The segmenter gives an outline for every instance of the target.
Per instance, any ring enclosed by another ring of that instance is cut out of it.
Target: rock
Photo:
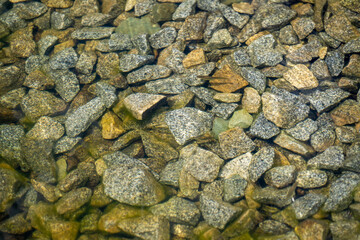
[[[286,129],[285,132],[290,135],[296,139],[301,141],[305,141],[309,140],[311,135],[318,129],[317,123],[309,118],[307,118],[307,119],[303,121],[298,123],[293,127],[289,129]]]
[[[338,76],[341,72],[344,66],[344,54],[343,54],[339,51],[335,50],[335,51],[328,52],[326,56],[325,61],[327,65],[331,76]]]
[[[255,145],[252,141],[245,133],[241,128],[235,127],[219,134],[219,139],[221,150],[223,151],[225,159],[234,158],[244,153],[253,151],[255,149]]]
[[[358,122],[360,121],[360,105],[353,100],[346,100],[331,112],[330,115],[334,122],[337,126],[341,126]]]
[[[324,60],[320,59],[318,59],[312,64],[310,69],[311,71],[317,79],[323,80],[324,79],[329,79],[330,77],[330,73],[328,69],[327,65]]]
[[[341,14],[336,14],[338,15],[334,15],[327,20],[324,27],[327,34],[328,34],[335,39],[339,41],[347,43],[348,42],[360,36],[360,32],[356,29],[356,27],[352,25],[348,18]]]
[[[177,7],[178,6],[172,3],[163,3],[161,4],[156,4],[152,7],[151,14],[152,20],[155,24],[156,23],[164,21],[168,21],[172,20],[172,16],[175,11]]]
[[[182,169],[184,161],[180,160],[177,161],[169,162],[161,172],[160,175],[160,182],[164,184],[176,187],[179,187],[179,183],[180,173]]]
[[[322,113],[322,112],[326,111],[350,95],[349,93],[339,88],[329,88],[324,91],[318,90],[317,89],[304,95],[306,99],[308,99],[313,107],[317,110],[318,113]]]
[[[291,45],[298,44],[299,42],[299,41],[298,37],[293,28],[291,25],[288,25],[280,29],[279,37],[279,41],[284,44]]]
[[[81,25],[84,27],[99,27],[104,25],[109,22],[110,18],[111,20],[111,15],[107,14],[99,13],[89,13],[81,17]]]
[[[338,140],[343,143],[351,143],[355,141],[356,137],[356,130],[353,128],[349,126],[344,126],[340,127],[336,127],[335,130],[336,135]]]
[[[84,188],[79,188],[71,191],[67,193],[55,204],[56,210],[59,214],[65,214],[71,212],[72,212],[78,209],[90,200],[92,193],[91,189],[83,187]]]
[[[9,166],[9,165],[6,164],[0,168],[0,177],[1,181],[0,190],[0,212],[5,212],[9,210],[13,204],[16,199],[18,198],[17,194],[19,190],[18,188],[21,187],[22,183],[22,179],[21,178],[16,171]]]
[[[275,143],[284,148],[304,156],[308,156],[314,154],[314,152],[315,152],[313,148],[305,143],[297,140],[288,135],[283,131],[275,138],[274,143]]]
[[[109,50],[112,51],[130,50],[133,46],[130,36],[127,34],[118,33],[114,33],[112,34],[111,35],[109,41],[108,39]]]
[[[359,166],[360,156],[359,158],[360,149],[360,145],[358,142],[354,142],[349,148],[346,154],[346,156],[344,164],[344,168],[349,170],[352,171],[358,172],[360,171]]]
[[[208,42],[211,37],[212,37],[213,33],[225,27],[225,24],[226,22],[221,13],[222,12],[217,11],[215,12],[211,12],[208,16],[207,20],[206,21],[206,26],[204,30],[204,34],[203,37],[205,42]]]
[[[245,190],[247,186],[247,181],[239,176],[240,175],[233,175],[233,176],[224,180],[224,201],[229,202],[234,202],[242,198],[245,194]]]
[[[203,217],[208,224],[217,228],[222,229],[226,226],[227,223],[236,217],[236,216],[240,211],[240,209],[228,203],[224,202],[219,199],[214,198],[210,195],[202,194],[200,197],[200,209]]]
[[[213,74],[214,79],[210,80],[210,87],[218,91],[223,92],[229,93],[234,92],[248,85],[248,82],[242,77],[234,71],[231,69],[229,65],[226,65],[220,69]],[[215,79],[218,77],[219,77],[219,79]]]
[[[291,94],[287,96],[282,96],[271,93],[265,92],[262,96],[263,109],[265,118],[275,123],[278,127],[287,128],[291,128],[297,123],[305,119],[307,116],[310,110],[308,106],[304,104],[301,100],[294,95]]]
[[[342,71],[343,74],[347,76],[354,77],[360,77],[360,73],[359,69],[360,65],[360,55],[356,54],[354,54],[350,56],[350,60],[348,64]]]
[[[54,147],[54,153],[57,154],[66,152],[70,150],[79,142],[80,142],[81,138],[79,137],[71,138],[67,136],[65,136],[63,137],[57,141]]]
[[[5,26],[13,32],[20,29],[25,28],[27,25],[26,21],[24,19],[20,18],[16,10],[14,9],[12,9],[2,14],[0,17],[1,22],[5,24]]]
[[[230,33],[227,29],[220,29],[213,33],[212,37],[209,40],[207,44],[207,48],[211,50],[219,49],[229,47],[233,44],[233,39]]]
[[[193,138],[200,136],[210,131],[213,119],[211,114],[203,112],[194,108],[186,107],[181,109],[171,111],[166,114],[165,121],[173,135],[174,135],[175,139],[180,145],[184,145],[188,141]]]
[[[44,116],[44,117],[39,118],[35,125],[34,126],[31,130],[27,132],[26,137],[31,139],[44,140],[49,139],[55,141],[59,139],[63,135],[65,131],[63,126],[58,122],[49,117]]]
[[[312,89],[317,87],[319,83],[315,76],[313,74],[305,65],[301,64],[296,65],[290,69],[283,75],[285,79],[298,89],[303,90]]]
[[[273,123],[267,120],[264,115],[262,111],[256,118],[250,128],[250,134],[257,137],[264,139],[269,139],[279,134],[280,133],[280,129]]]
[[[49,63],[51,68],[54,69],[66,69],[75,67],[78,60],[78,57],[74,49],[72,48],[66,48],[63,50],[58,52],[51,57]]]
[[[49,224],[50,226],[50,230],[52,239],[57,240],[59,240],[63,238],[74,240],[76,239],[79,230],[79,226],[80,227],[78,222],[62,221],[54,221]]]
[[[323,220],[309,219],[307,219],[299,224],[299,225],[295,227],[295,232],[300,238],[301,239],[307,240],[314,239],[326,239],[328,235],[329,231],[329,224]]]
[[[131,17],[124,20],[122,21],[116,29],[116,33],[127,34],[129,34],[131,38],[133,38],[139,35],[146,34],[147,34],[151,35],[159,31],[160,29],[159,25],[157,24],[152,23],[150,18],[148,18],[144,17],[140,19],[138,18]]]
[[[249,113],[256,113],[258,112],[261,105],[261,99],[259,93],[255,89],[251,87],[248,87],[244,89],[244,95],[242,99],[242,105],[245,110]]]
[[[23,234],[31,230],[32,228],[30,222],[25,219],[25,213],[19,213],[13,216],[12,216],[5,220],[0,223],[0,230],[5,233],[14,234]]]
[[[93,99],[84,105],[83,105],[77,109],[71,114],[68,117],[65,122],[65,126],[67,135],[70,137],[75,137],[86,130],[88,127],[102,115],[106,108],[103,102],[100,97],[98,97]]]
[[[226,228],[222,234],[223,236],[227,238],[231,238],[239,236],[243,236],[247,237],[248,236],[250,237],[247,233],[252,230],[263,220],[263,216],[257,211],[254,209],[246,209],[241,215],[241,216],[236,219],[227,227]]]
[[[274,159],[275,155],[274,149],[269,147],[262,147],[258,152],[253,155],[251,162],[249,166],[249,180],[252,182],[256,182],[265,172],[271,168],[274,163]]]
[[[67,70],[54,70],[50,73],[55,82],[55,89],[57,92],[65,102],[69,102],[74,99],[77,94],[80,90],[79,81],[74,73],[66,69]]]
[[[238,127],[243,128],[247,128],[251,126],[253,119],[251,115],[244,109],[242,109],[238,111],[235,111],[233,115],[230,119],[228,127],[230,128]]]
[[[108,79],[116,78],[119,74],[120,73],[119,64],[119,56],[115,53],[110,53],[108,54],[100,55],[98,62],[96,66],[96,72],[101,78]]]
[[[125,54],[127,55],[123,55],[119,60],[120,60],[120,70],[123,72],[129,72],[144,65],[152,63],[155,59],[154,56],[150,55],[142,56],[143,55],[129,54]]]
[[[326,198],[324,195],[312,193],[311,193],[306,194],[306,195],[295,200],[293,204],[291,205],[294,210],[296,218],[296,219],[301,220],[308,218],[315,214],[325,202]]]
[[[147,65],[139,69],[128,74],[127,79],[128,83],[131,84],[158,79],[161,78],[169,77],[172,71],[168,68],[164,66],[158,65]]]
[[[109,168],[105,170],[103,177],[103,181],[105,194],[114,199],[120,202],[135,206],[151,206],[156,204],[162,201],[165,197],[165,193],[162,187],[147,170],[139,167],[130,167],[126,165],[122,165],[114,168]],[[134,175],[137,178],[133,178]]]
[[[95,92],[97,96],[101,98],[101,100],[105,105],[108,109],[109,108],[114,105],[114,104],[118,99],[116,95],[116,88],[108,83],[104,81],[100,81],[95,84]]]
[[[36,18],[40,16],[45,13],[48,9],[46,5],[42,3],[38,2],[28,2],[26,3],[19,3],[14,6],[14,8],[20,18],[28,20]]]
[[[324,186],[327,182],[327,176],[325,172],[320,170],[302,170],[304,171],[299,171],[297,176],[296,183],[297,181],[297,186],[303,188],[316,188]]]
[[[39,70],[34,70],[36,71],[32,71],[29,75],[28,74],[23,84],[25,86],[39,90],[43,90],[50,89],[54,88],[55,83],[54,79],[46,75],[41,71]]]
[[[328,148],[324,151],[324,152],[311,159],[307,163],[309,167],[314,167],[320,169],[336,170],[343,166],[344,158],[344,156],[342,148],[337,146],[332,146]]]
[[[77,62],[75,67],[78,72],[86,75],[90,75],[92,72],[97,59],[95,52],[89,51],[83,51],[80,55]]]
[[[138,51],[138,54],[143,55],[147,55],[151,54],[152,51],[151,50],[150,44],[148,40],[148,36],[147,34],[143,34],[135,37],[133,37],[132,42],[134,46]]]
[[[108,168],[125,167],[135,167],[145,169],[150,171],[150,168],[145,164],[141,161],[132,157],[131,157],[120,151],[117,151],[109,154],[107,154],[102,157],[105,163]]]
[[[359,225],[358,221],[352,220],[341,220],[339,221],[338,221],[330,223],[330,229],[332,236],[337,239],[355,239],[359,237],[359,233],[358,229]]]
[[[71,34],[72,38],[79,40],[90,40],[101,39],[109,37],[113,33],[114,29],[113,27],[86,27],[76,30]]]
[[[143,120],[149,112],[150,111],[160,104],[165,98],[165,96],[152,94],[142,93],[136,93],[128,96],[124,99],[124,102],[125,106],[131,113],[135,118],[139,120]]]
[[[248,47],[248,52],[250,56],[252,64],[254,67],[263,66],[274,66],[281,62],[283,58],[281,53],[274,49],[275,44],[275,40],[273,36],[271,34],[267,34],[267,35],[262,36],[252,42]]]
[[[286,225],[283,223],[273,220],[265,220],[259,224],[259,230],[264,233],[267,234],[274,235],[283,234],[290,231],[290,228]]]
[[[246,81],[255,89],[260,93],[262,93],[265,91],[266,83],[266,78],[264,74],[259,70],[255,68],[251,67],[242,67],[241,70],[241,76],[243,76]]]
[[[221,12],[228,22],[240,29],[242,29],[249,19],[249,16],[244,14],[245,15],[240,14],[230,7],[229,7],[225,5],[220,5],[220,10]]]
[[[26,165],[21,154],[21,150],[20,139],[25,135],[24,128],[21,126],[15,126],[4,124],[0,126],[0,156],[8,163],[13,167],[15,168],[20,165],[23,169],[26,169]]]
[[[222,167],[220,172],[219,177],[227,179],[232,178],[232,176],[237,176],[237,175],[246,180],[249,180],[249,171],[250,165],[252,158],[252,153],[248,152],[233,159],[229,161]]]
[[[9,36],[10,44],[10,49],[14,57],[26,58],[29,57],[35,53],[36,49],[36,44],[34,40],[33,41],[33,36],[32,32],[33,30],[33,26],[29,26],[29,27],[18,30]]]
[[[281,208],[291,204],[291,198],[295,195],[291,187],[283,188],[284,189],[279,189],[272,187],[268,186],[264,188],[256,188],[253,192],[251,197],[256,201],[263,204],[269,204],[274,205]]]
[[[185,57],[185,54],[181,51],[176,48],[171,48],[170,52],[169,50],[169,54],[167,57],[164,61],[164,65],[171,69],[173,72],[178,73],[180,74],[185,72],[185,69],[182,63]]]
[[[13,109],[20,105],[21,102],[23,97],[26,95],[26,91],[25,88],[18,88],[8,92],[0,97],[0,105],[4,107]]]
[[[154,94],[180,94],[184,92],[188,87],[188,85],[184,84],[181,78],[176,76],[172,77],[171,75],[171,77],[154,81],[152,81],[145,83],[145,86],[148,92]]]
[[[331,184],[329,192],[329,196],[326,201],[323,207],[323,210],[327,212],[341,211],[345,209],[349,206],[353,199],[353,195],[352,193],[358,184],[360,180],[358,175],[356,173],[346,172],[345,172],[336,180]]]
[[[54,202],[58,200],[62,195],[58,189],[54,186],[50,184],[42,182],[37,181],[33,179],[32,178],[31,183],[32,185],[35,190],[42,195],[43,195],[46,200],[50,202]]]
[[[73,24],[73,19],[71,19],[68,15],[68,14],[58,12],[54,11],[56,12],[52,12],[50,20],[51,22],[51,26],[52,28],[57,30],[61,30],[65,29],[69,27]]]
[[[207,62],[207,58],[206,58],[204,50],[201,47],[190,52],[183,60],[183,62],[182,62],[184,67],[187,68],[202,64],[204,64]]]
[[[342,52],[345,54],[360,52],[360,37],[357,38],[349,41],[343,46]]]
[[[180,155],[181,158],[185,160],[183,167],[186,171],[190,173],[193,177],[199,181],[210,182],[214,181],[217,177],[221,166],[223,165],[224,161],[215,154],[209,151],[207,151],[201,148],[197,147],[191,145],[191,146],[182,149]]]
[[[23,99],[21,105],[22,110],[25,114],[30,120],[34,121],[40,117],[47,115],[52,115],[63,111],[67,108],[65,102],[61,99],[57,98],[49,92],[36,90],[31,88],[28,93]]]
[[[287,166],[281,166],[272,168],[269,170],[265,172],[264,178],[265,182],[269,185],[277,188],[281,188],[285,187],[289,185],[293,182],[295,178],[296,170],[295,166],[289,165],[285,165]]]
[[[315,22],[311,19],[313,18],[305,17],[298,17],[291,21],[291,24],[294,30],[298,36],[300,40],[301,40],[307,37],[315,28]]]
[[[147,216],[142,216],[135,218],[130,218],[125,221],[121,221],[118,226],[121,230],[132,235],[140,238],[146,240],[157,239],[161,240],[165,240],[170,239],[170,224],[165,218],[151,215],[145,215]]]
[[[259,19],[261,26],[266,29],[270,29],[285,25],[292,19],[296,16],[296,12],[292,10],[288,7],[282,4],[270,4],[268,5],[263,5],[257,12],[257,13],[254,17],[258,19]]]
[[[197,40],[201,40],[203,37],[203,33],[206,26],[206,21],[207,13],[205,12],[196,13],[198,14],[187,16],[181,28],[178,33],[178,39],[183,39],[186,41]]]
[[[220,117],[224,119],[228,119],[230,116],[235,110],[238,106],[238,104],[232,103],[219,103],[221,104],[217,104],[211,109],[211,113],[215,114],[215,116]]]
[[[199,210],[196,205],[192,202],[178,197],[173,197],[166,202],[155,206],[154,206],[149,209],[151,213],[157,216],[161,216],[167,218],[170,222],[195,226],[198,222],[200,218],[201,214]]]
[[[242,95],[238,93],[216,93],[213,97],[214,100],[226,103],[229,103],[240,102],[241,98]]]
[[[164,48],[170,45],[175,39],[177,35],[176,29],[175,29],[171,27],[167,27],[151,35],[149,39],[150,44],[153,48],[158,49]]]
[[[336,137],[334,130],[331,129],[326,127],[323,127],[318,130],[313,134],[312,135],[310,141],[311,146],[318,152],[322,152],[326,150],[329,147],[333,145]]]
[[[232,8],[237,12],[245,14],[253,15],[254,14],[254,10],[255,10],[253,6],[251,4],[244,2],[240,2],[238,3],[234,3],[232,4]]]
[[[236,64],[240,66],[244,66],[251,65],[251,60],[249,55],[248,54],[246,49],[242,48],[233,53],[233,58]]]
[[[100,124],[102,128],[102,135],[104,139],[114,139],[121,135],[121,134],[125,133],[125,129],[122,127],[122,123],[118,117],[117,116],[117,115],[110,111],[106,113],[102,116],[102,117]]]
[[[185,0],[178,6],[172,16],[172,20],[183,20],[187,18],[189,16],[194,14],[196,5],[196,0]]]

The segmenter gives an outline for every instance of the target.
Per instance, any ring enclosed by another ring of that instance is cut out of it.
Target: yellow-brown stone
[[[125,132],[125,130],[122,126],[121,120],[119,119],[115,113],[109,111],[103,116],[100,123],[102,127],[102,135],[104,139],[114,139]]]
[[[261,98],[259,94],[255,89],[251,87],[248,87],[244,89],[244,95],[242,99],[242,105],[245,110],[249,113],[256,113],[259,111],[261,103]]]
[[[201,47],[190,52],[183,60],[183,65],[186,69],[187,68],[198,65],[203,64],[207,62],[207,58],[206,58],[204,50]]]
[[[76,45],[76,41],[72,39],[67,41],[66,41],[62,43],[55,45],[54,48],[53,54],[54,54],[66,48],[73,47]]]
[[[229,65],[224,65],[222,68],[217,71],[213,74],[214,79],[210,80],[210,87],[218,91],[223,92],[227,92],[229,93],[234,92],[248,85],[248,82],[241,76],[231,69]]]
[[[45,3],[48,6],[46,7],[53,8],[68,8],[72,6],[73,5],[73,1],[69,0],[46,0],[41,2]]]
[[[253,15],[254,13],[254,7],[250,4],[246,2],[241,2],[239,3],[233,3],[232,6],[235,11],[240,13],[245,14]]]
[[[337,126],[341,126],[355,123],[360,122],[360,104],[353,100],[346,100],[346,101],[336,108],[330,113],[330,115],[334,122]]]
[[[319,84],[318,81],[311,71],[303,64],[297,64],[286,72],[283,76],[284,76],[285,80],[292,84],[292,85],[298,89],[303,90],[316,88]]]
[[[26,58],[34,54],[36,49],[36,44],[34,40],[33,41],[33,36],[32,32],[33,30],[33,26],[29,26],[29,27],[22,29],[19,30],[13,33],[10,37],[10,49],[12,53],[15,57]]]

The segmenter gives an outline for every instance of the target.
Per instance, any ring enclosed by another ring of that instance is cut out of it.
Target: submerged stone
[[[139,120],[143,120],[149,112],[155,108],[155,107],[160,105],[161,103],[165,98],[165,96],[145,93],[135,93],[128,96],[124,99],[124,103],[125,107],[129,110],[134,117]]]
[[[253,142],[240,127],[235,127],[219,134],[219,141],[221,149],[223,152],[225,158],[227,159],[236,157],[244,153],[249,152],[250,152],[255,149],[255,145]]]

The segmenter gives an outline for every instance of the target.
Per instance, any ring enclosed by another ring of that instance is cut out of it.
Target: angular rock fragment
[[[76,30],[72,33],[72,37],[75,39],[82,40],[89,40],[100,39],[110,37],[110,36],[115,29],[112,27],[86,27]]]
[[[168,68],[164,66],[158,65],[147,65],[139,69],[128,74],[127,79],[128,83],[131,84],[139,83],[141,82],[153,80],[163,78],[169,77],[172,71]]]
[[[128,54],[123,56],[119,59],[120,63],[120,70],[123,72],[128,72],[140,67],[144,65],[152,63],[155,59],[154,56],[150,55],[143,56],[141,55],[132,54]]]
[[[308,156],[314,154],[315,152],[313,148],[305,143],[297,140],[295,139],[283,132],[281,132],[280,135],[279,134],[273,142],[284,148],[304,156]]]
[[[161,103],[165,98],[165,96],[161,95],[150,94],[144,93],[136,93],[128,96],[124,99],[124,104],[126,108],[130,111],[135,118],[139,120],[143,120],[149,112]]]
[[[269,139],[279,134],[280,133],[280,129],[272,122],[271,122],[265,118],[265,117],[262,111],[256,118],[250,128],[250,134],[257,137],[264,139]]]
[[[284,131],[296,139],[301,141],[305,141],[309,140],[311,135],[318,129],[317,123],[309,118],[305,120],[296,124],[295,126],[289,129],[287,129]]]
[[[310,167],[314,167],[320,169],[336,170],[343,166],[344,158],[345,160],[342,148],[337,146],[332,146],[328,148],[324,151],[324,152],[309,160],[307,164]]]
[[[296,65],[290,69],[283,75],[285,79],[298,89],[303,90],[316,88],[318,85],[318,81],[311,71],[304,65],[303,64],[299,64],[297,65]]]
[[[285,165],[287,166],[281,166],[272,168],[265,173],[264,179],[267,184],[273,186],[277,188],[282,188],[287,186],[293,182],[295,178],[296,170],[295,166],[289,165]]]
[[[267,147],[262,147],[258,152],[253,155],[251,162],[249,166],[249,180],[253,182],[256,182],[265,172],[271,168],[274,162],[275,153],[273,148]]]
[[[245,133],[241,128],[237,127],[235,127],[219,134],[219,140],[221,149],[223,153],[226,158],[227,159],[236,157],[244,153],[253,151],[255,149],[255,145],[252,141]]]
[[[152,34],[149,38],[149,40],[150,44],[153,48],[158,49],[164,48],[170,45],[175,39],[177,35],[176,29],[169,27],[167,27],[161,30],[156,33]]]
[[[305,219],[311,216],[317,212],[324,203],[326,199],[325,195],[310,193],[296,200],[295,201],[291,206],[293,207],[295,214],[296,218],[299,220]]]
[[[303,171],[299,171],[298,174],[296,181],[297,182],[297,186],[303,188],[317,188],[323,186],[327,183],[327,176],[325,172],[320,170],[305,170]]]

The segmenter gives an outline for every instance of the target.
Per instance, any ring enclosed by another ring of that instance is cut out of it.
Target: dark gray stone
[[[262,111],[256,118],[250,128],[250,134],[257,137],[264,139],[269,139],[279,134],[280,133],[280,129],[273,123],[266,119]]]
[[[335,77],[339,75],[343,69],[344,67],[345,61],[344,57],[345,58],[344,54],[337,50],[333,51],[331,51],[327,53],[325,60],[326,63],[328,67],[330,73],[332,77]]]
[[[142,56],[144,55],[130,54],[125,54],[119,59],[120,61],[120,70],[123,72],[128,72],[140,67],[144,65],[152,63],[155,59],[156,58],[152,55],[148,55]]]
[[[71,68],[75,67],[78,60],[78,58],[77,54],[74,49],[70,47],[71,48],[66,48],[58,52],[51,57],[49,61],[49,64],[52,69],[58,70]]]
[[[320,170],[302,170],[304,171],[299,171],[297,177],[296,181],[299,187],[307,189],[310,188],[316,188],[324,186],[327,182],[327,176],[325,172]]]
[[[271,168],[274,163],[275,153],[274,149],[270,147],[262,147],[258,152],[253,155],[251,162],[249,166],[249,180],[253,182],[256,182],[265,172]]]
[[[85,28],[78,29],[73,32],[71,36],[72,36],[72,38],[79,40],[92,40],[105,38],[110,37],[110,36],[113,32],[116,29],[113,27],[83,27]]]
[[[319,35],[321,38],[326,44],[327,45],[335,49],[338,48],[341,43],[341,42],[335,39],[330,36],[325,32],[320,32]]]
[[[160,182],[164,184],[176,187],[179,187],[179,183],[180,173],[182,169],[184,161],[181,159],[173,162],[169,162],[163,170],[161,171],[160,176]]]
[[[186,0],[183,2],[177,7],[175,12],[173,13],[172,18],[174,20],[183,20],[190,15],[194,14],[195,12],[196,2],[198,1],[194,0]]]
[[[235,110],[239,105],[235,103],[218,103],[211,109],[211,113],[215,114],[215,116],[225,119],[227,119],[232,115]]]
[[[36,70],[39,70],[48,62],[49,58],[48,56],[32,55],[25,61],[25,72],[28,74]],[[4,72],[3,74],[5,74]]]
[[[126,34],[116,33],[112,33],[114,34],[111,34],[109,41],[108,39],[109,50],[112,51],[116,51],[129,50],[133,48],[133,44],[131,40],[130,35]]]
[[[294,181],[296,172],[296,167],[292,165],[288,165],[284,166],[281,166],[272,168],[265,173],[264,178],[265,182],[269,185],[273,186],[277,188],[281,188],[285,187],[289,185]]]
[[[223,4],[220,4],[220,10],[225,18],[229,22],[233,25],[240,29],[242,29],[249,20],[249,16],[244,14],[241,14],[237,12],[232,8],[227,6]]]
[[[242,48],[233,53],[233,57],[236,64],[240,66],[246,66],[251,65],[251,61],[250,57],[247,52],[246,49]]]
[[[181,75],[185,84],[192,86],[200,86],[204,84],[205,82],[206,81],[202,79],[197,76],[207,76],[211,74],[211,73],[215,68],[215,64],[214,62],[210,62],[208,63],[203,64],[190,68],[191,69],[186,69],[185,74]]]
[[[152,51],[151,48],[148,38],[149,38],[149,35],[147,34],[142,34],[135,36],[132,40],[132,42],[134,46],[138,51],[138,54],[143,55],[147,55],[151,54]]]
[[[266,76],[259,70],[255,68],[251,67],[241,67],[240,71],[241,75],[245,80],[249,82],[250,86],[251,86],[256,89],[259,93],[263,93],[265,91],[266,83]]]
[[[317,110],[317,112],[321,113],[328,110],[332,107],[339,103],[344,99],[350,96],[350,93],[343,90],[339,88],[330,88],[323,91],[319,90],[315,90],[308,93],[304,94],[305,98],[307,98],[315,109]]]
[[[305,219],[312,216],[312,215],[316,213],[325,202],[326,198],[324,195],[312,193],[311,193],[306,194],[306,195],[295,200],[293,204],[291,205],[294,210],[296,218],[296,219],[301,220]]]
[[[190,89],[195,95],[197,97],[204,103],[208,105],[213,106],[217,105],[217,102],[213,99],[214,93],[207,88],[203,87],[191,87]]]
[[[69,102],[74,99],[77,94],[80,90],[79,81],[74,73],[68,70],[55,70],[50,73],[52,77],[55,81],[55,89],[57,92],[65,102]]]
[[[163,78],[169,77],[172,71],[168,68],[164,66],[158,65],[145,65],[145,66],[128,74],[127,76],[127,80],[129,84],[133,84]]]
[[[111,17],[111,15],[102,13],[90,13],[83,16],[82,15],[81,21],[81,25],[85,27],[99,27],[104,25],[110,21]]]
[[[342,51],[344,54],[355,53],[359,53],[360,51],[360,37],[352,40],[351,40],[344,45],[342,49]]]
[[[197,7],[202,10],[206,11],[211,12],[215,11],[219,9],[219,4],[220,6],[219,0],[198,0],[197,3]]]
[[[44,4],[40,2],[26,2],[24,3],[16,3],[18,4],[14,5],[14,8],[20,18],[25,19],[27,20],[36,18],[40,16],[45,13],[48,9],[48,7]]]
[[[168,46],[172,43],[173,43],[176,38],[177,34],[177,32],[175,28],[170,27],[166,27],[155,33],[150,36],[149,41],[152,47],[156,49],[159,49],[164,48]]]
[[[108,83],[103,81],[102,81],[95,83],[95,92],[97,96],[99,96],[106,107],[109,108],[117,101],[116,88]]]
[[[298,123],[293,127],[285,130],[286,132],[287,133],[296,139],[301,141],[305,141],[309,140],[311,135],[318,129],[317,123],[311,119],[309,118],[308,118],[303,121]]]
[[[61,30],[65,29],[69,27],[73,24],[74,21],[66,13],[62,13],[54,11],[51,15],[50,22],[51,20],[51,27],[57,30]]]
[[[95,65],[97,58],[95,52],[89,51],[83,51],[80,55],[75,67],[77,71],[78,72],[82,74],[89,75],[92,73],[94,65]]]
[[[268,186],[264,188],[256,187],[252,194],[252,198],[256,201],[263,204],[269,204],[274,205],[281,208],[291,204],[292,202],[292,198],[295,194],[294,191],[291,186],[282,189],[278,189],[273,187]]]
[[[236,175],[233,175],[229,178],[224,179],[224,185],[223,187],[224,191],[224,195],[223,200],[226,202],[234,202],[240,200],[245,194],[245,190],[247,186],[247,181],[238,175],[234,174]]]
[[[46,55],[50,49],[50,48],[54,46],[58,40],[58,37],[57,37],[53,35],[47,35],[43,37],[38,41],[38,47],[39,55]]]

